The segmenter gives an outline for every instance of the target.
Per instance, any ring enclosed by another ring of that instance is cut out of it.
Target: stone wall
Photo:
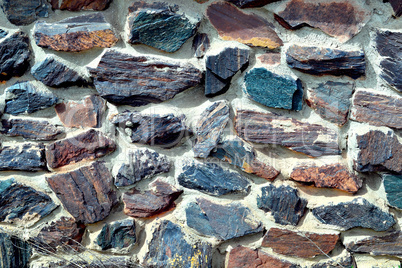
[[[226,0],[174,0],[165,2],[116,0],[2,0],[0,22],[1,137],[0,168],[0,267],[288,267],[399,267],[402,254],[401,212],[402,182],[402,61],[401,2],[374,0]]]

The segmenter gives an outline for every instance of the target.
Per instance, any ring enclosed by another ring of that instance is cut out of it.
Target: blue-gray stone
[[[0,29],[0,39],[5,37],[9,34],[8,33],[6,30]]]
[[[303,95],[303,90],[301,82],[299,79],[295,80],[289,76],[281,75],[276,74],[264,68],[255,68],[246,73],[245,78],[245,93],[253,100],[266,106],[276,108],[280,108],[298,111],[302,109]]]
[[[137,240],[136,237],[136,230],[135,223],[133,219],[126,219],[123,220],[105,224],[102,229],[96,240],[97,244],[103,249],[101,250],[106,250],[112,248],[118,249],[129,248],[135,244]]]
[[[3,0],[2,8],[8,20],[12,23],[19,26],[22,25],[28,25],[36,20],[41,17],[48,17],[48,11],[50,7],[48,1],[44,0]]]
[[[386,174],[382,175],[384,186],[388,201],[390,205],[396,207],[400,209],[402,209],[402,175],[397,175]]]
[[[4,146],[0,151],[0,170],[5,170],[36,171],[47,170],[46,164],[45,153],[45,148],[43,144],[39,143],[26,143],[22,144],[8,146]]]
[[[29,260],[32,254],[32,249],[28,243],[14,236],[10,235],[6,233],[0,232],[0,267],[5,268],[29,268]]]

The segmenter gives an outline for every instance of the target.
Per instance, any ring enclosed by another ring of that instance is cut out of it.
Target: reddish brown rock
[[[382,236],[372,236],[355,242],[351,242],[346,244],[345,245],[348,251],[355,253],[359,253],[368,254],[376,256],[383,255],[392,256],[396,256],[401,257],[402,253],[402,233],[399,231],[393,231],[386,234]]]
[[[362,185],[362,179],[356,176],[348,170],[348,168],[339,164],[330,164],[332,165],[316,166],[304,166],[296,167],[292,172],[290,176],[291,179],[301,182],[313,183],[316,187],[333,188],[339,189],[345,191],[352,193],[356,193],[360,189]]]
[[[236,5],[237,7],[244,8],[261,7],[268,4],[279,1],[280,0],[227,0],[225,1],[230,2]]]
[[[13,137],[20,136],[26,139],[44,141],[57,139],[58,136],[64,133],[63,129],[57,126],[50,124],[46,121],[33,120],[23,119],[3,119],[1,121],[2,127],[0,131],[2,134]]]
[[[52,168],[56,168],[84,160],[92,160],[104,156],[109,153],[113,152],[116,148],[115,142],[98,131],[92,129],[73,137],[51,143],[46,146],[46,158],[48,165]]]
[[[53,9],[58,9],[71,11],[90,10],[98,11],[105,10],[109,5],[112,1],[113,0],[61,0],[63,1],[57,0],[51,0],[51,4]]]
[[[310,258],[319,255],[323,255],[327,254],[334,249],[339,239],[339,234],[328,234],[306,233],[299,233],[288,230],[276,228],[271,228],[268,232],[263,239],[262,246],[272,248],[274,252],[280,254],[290,256],[305,258]]]
[[[233,5],[227,2],[216,2],[208,6],[206,13],[211,23],[216,29],[223,40],[233,40],[247,45],[259,47],[266,47],[270,49],[274,49],[283,45],[283,43],[274,30],[273,24],[254,14],[247,14],[241,11]]]
[[[260,63],[271,65],[279,65],[281,61],[281,57],[280,53],[274,52],[268,52],[266,53],[261,55],[257,58],[262,62]]]

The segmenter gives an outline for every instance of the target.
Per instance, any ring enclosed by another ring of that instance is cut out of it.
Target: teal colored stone
[[[402,175],[396,175],[386,174],[382,176],[383,178],[384,185],[387,196],[388,201],[390,205],[396,207],[400,209],[402,209]]]
[[[108,224],[105,224],[97,238],[97,244],[103,249],[101,250],[106,250],[112,248],[121,249],[125,248],[129,248],[136,243],[137,239],[136,238],[136,233],[135,223],[133,219],[127,219]]]
[[[255,68],[246,73],[245,78],[245,92],[249,98],[268,107],[288,109],[298,111],[302,109],[303,94],[303,90],[301,82],[299,79],[295,80],[289,76],[284,76],[276,74],[264,68]]]

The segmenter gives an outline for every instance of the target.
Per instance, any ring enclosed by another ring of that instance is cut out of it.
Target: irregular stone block
[[[203,33],[197,33],[194,37],[192,45],[193,53],[194,51],[194,56],[198,58],[202,58],[206,53],[208,50],[210,46],[210,41],[207,34]]]
[[[190,37],[194,35],[198,27],[199,23],[193,19],[191,20],[184,15],[176,13],[179,10],[177,5],[170,6],[166,3],[159,2],[147,3],[144,1],[133,2],[129,9],[128,23],[129,31],[128,41],[133,44],[144,44],[157,49],[168,52],[176,52]]]
[[[347,250],[354,253],[363,254],[368,254],[376,256],[382,255],[391,256],[395,256],[400,257],[402,250],[402,235],[400,231],[394,231],[381,236],[373,236],[360,240],[353,242],[353,241],[344,245],[346,246]]]
[[[65,19],[58,22],[48,23],[43,21],[35,23],[33,34],[37,45],[41,47],[51,49],[51,50],[77,52],[87,50],[93,48],[103,48],[112,47],[119,39],[117,35],[113,32],[112,27],[105,19],[104,15],[100,13],[80,16]]]
[[[115,191],[111,188],[112,180],[112,176],[104,164],[100,162],[95,162],[88,166],[85,166],[67,173],[60,173],[46,178],[49,185],[61,202],[66,210],[74,217],[76,221],[86,224],[94,223],[105,219],[109,214],[112,208],[117,202]]]
[[[42,17],[48,17],[49,14],[48,11],[50,7],[48,2],[45,0],[34,0],[30,1],[18,0],[3,0],[1,6],[4,13],[6,17],[12,24],[20,26],[23,25],[27,25]]]
[[[399,17],[402,15],[402,3],[398,0],[387,0],[384,2],[389,2],[391,5],[394,11],[394,16]]]
[[[46,158],[48,165],[52,168],[56,168],[85,160],[91,160],[102,157],[116,150],[115,142],[100,132],[93,129],[90,130],[73,137],[51,143],[46,146]]]
[[[302,109],[303,95],[303,90],[301,82],[299,79],[296,80],[289,76],[279,75],[272,72],[264,68],[254,68],[246,73],[244,80],[245,82],[245,86],[244,91],[250,99],[269,107],[286,109],[298,111]]]
[[[47,170],[45,156],[45,146],[41,143],[25,143],[20,145],[4,146],[0,151],[0,170],[8,170],[31,171],[36,171]]]
[[[108,50],[102,57],[96,69],[89,69],[94,81],[95,88],[101,96],[110,102],[116,104],[125,104],[133,106],[141,106],[150,103],[159,103],[171,99],[179,93],[200,83],[202,76],[201,71],[192,65],[175,62],[170,63],[162,58],[156,58],[144,56],[136,56],[122,53],[112,50]]]
[[[296,45],[291,45],[286,53],[286,60],[289,67],[308,74],[315,75],[329,75],[340,76],[344,75],[356,79],[365,75],[365,69],[366,67],[364,51],[345,51],[337,49],[316,47],[304,47]]]
[[[29,261],[32,254],[32,250],[29,243],[18,238],[2,232],[0,232],[0,264],[5,268],[11,267],[25,268],[29,268]]]
[[[0,131],[2,134],[13,137],[20,136],[26,139],[43,141],[56,140],[60,135],[65,133],[63,128],[50,124],[46,121],[33,120],[25,119],[3,119],[1,121],[2,127]]]
[[[170,221],[164,220],[160,224],[155,230],[149,245],[149,249],[144,259],[144,264],[148,267],[163,267],[172,268],[181,267],[185,268],[196,267],[212,267],[212,247],[210,243],[204,242],[197,242],[190,244],[187,240],[185,234],[179,226],[180,225],[175,224]]]
[[[247,173],[254,174],[265,179],[269,180],[273,180],[278,176],[280,172],[271,166],[262,162],[257,159],[255,151],[252,146],[246,144],[239,138],[235,137],[235,138],[226,140],[219,144],[216,150],[211,152],[210,156],[215,157],[221,160],[228,162],[233,165],[239,168],[243,171]]]
[[[385,190],[387,197],[387,199],[390,205],[396,207],[400,209],[402,209],[402,175],[383,174],[382,176]]]
[[[284,225],[288,225],[288,224],[296,226],[300,220],[304,215],[307,203],[307,200],[299,197],[297,190],[288,186],[281,186],[277,187],[270,185],[265,187],[261,188],[261,196],[257,196],[257,206],[261,209],[266,212],[271,212],[271,214],[274,218],[276,223]]]
[[[217,145],[229,119],[229,107],[226,101],[218,101],[220,102],[215,102],[202,112],[201,116],[196,125],[196,136],[197,138],[195,143],[193,146],[194,157],[206,158],[210,153]]]
[[[126,219],[124,220],[118,221],[111,223],[107,223],[103,226],[101,231],[97,237],[96,240],[97,245],[101,247],[102,250],[105,250],[113,248],[116,249],[124,249],[128,250],[130,248],[135,244],[137,240],[136,235],[136,230],[135,223],[133,219]]]
[[[101,11],[106,9],[112,1],[113,0],[60,0],[50,0],[52,5],[53,10],[54,9],[58,9],[72,11],[88,10]]]
[[[311,258],[320,255],[326,255],[334,249],[339,239],[339,234],[325,234],[311,233],[307,232],[299,233],[288,230],[276,228],[271,228],[268,232],[264,237],[262,242],[262,246],[272,248],[274,252],[282,255],[298,257],[303,258]]]
[[[344,202],[336,204],[331,204],[324,206],[317,207],[312,210],[313,214],[321,223],[333,225],[345,230],[357,227],[369,228],[378,231],[386,231],[396,223],[394,217],[389,213],[383,211],[378,207],[368,202],[365,198],[359,197],[350,202]],[[342,217],[338,216],[342,214]]]
[[[204,164],[197,164],[187,165],[183,167],[183,172],[178,177],[179,184],[187,188],[193,189],[214,196],[219,196],[232,193],[236,193],[244,195],[248,194],[250,187],[250,183],[247,178],[237,173],[225,170],[218,165],[213,163],[208,163]]]
[[[100,97],[96,95],[91,95],[84,98],[82,102],[69,101],[66,103],[60,103],[55,106],[56,112],[60,120],[66,127],[85,128],[97,128],[101,127],[102,117],[106,109],[106,101]]]
[[[215,237],[220,240],[226,240],[260,232],[261,232],[263,228],[261,222],[256,221],[249,208],[243,206],[242,204],[234,202],[227,205],[219,205],[202,198],[197,198],[197,202],[191,202],[186,209],[186,214],[187,224],[189,227],[194,229],[202,235]]]
[[[208,6],[206,13],[209,20],[220,36],[224,40],[233,40],[251,46],[262,47],[266,47],[270,49],[276,49],[283,45],[283,43],[274,30],[273,24],[258,16],[252,13],[251,14],[247,14],[241,11],[231,4],[227,2],[215,2]],[[223,17],[222,14],[226,14]]]
[[[331,165],[315,166],[301,166],[294,168],[290,176],[290,178],[296,181],[301,182],[313,183],[316,187],[333,188],[345,191],[352,193],[356,193],[362,186],[362,179],[350,172],[347,167],[339,164],[329,164]]]
[[[295,119],[270,113],[262,113],[244,110],[238,110],[234,120],[235,129],[240,137],[248,141],[265,144],[275,144],[284,146],[295,152],[300,152],[312,157],[316,157],[324,155],[337,155],[341,153],[338,144],[338,134],[333,130],[317,124],[311,124],[299,121]]]
[[[262,62],[260,63],[271,65],[279,65],[281,62],[281,54],[276,52],[268,52],[256,57]]]
[[[156,152],[148,149],[129,150],[126,156],[127,161],[119,166],[118,171],[116,176],[114,184],[118,187],[129,186],[141,180],[150,178],[158,174],[169,172],[171,166],[170,162],[167,157]]]
[[[242,8],[263,7],[262,6],[275,2],[280,1],[278,0],[227,0],[225,1],[230,2],[237,6],[237,7]]]

